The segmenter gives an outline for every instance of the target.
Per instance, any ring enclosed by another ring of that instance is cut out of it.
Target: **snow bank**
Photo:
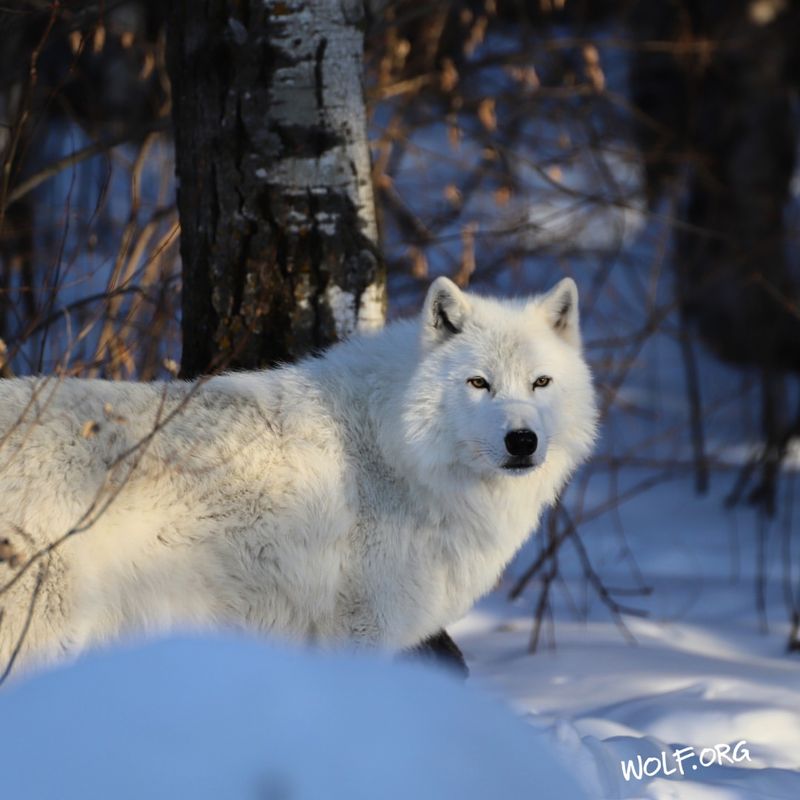
[[[137,649],[95,653],[68,667],[23,679],[0,692],[0,750],[3,768],[2,797],[17,800],[127,800],[187,798],[272,800],[410,798],[417,800],[509,798],[577,798],[583,795],[544,737],[497,705],[445,675],[414,664],[395,664],[364,656],[325,655],[279,650],[251,641],[227,639],[166,640]]]

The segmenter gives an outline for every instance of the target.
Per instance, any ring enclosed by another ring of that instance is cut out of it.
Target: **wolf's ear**
[[[572,278],[565,278],[541,298],[541,305],[552,328],[560,337],[573,346],[580,347],[581,343],[579,321],[578,292],[576,284]]]
[[[443,276],[436,279],[429,288],[425,301],[422,314],[423,324],[426,334],[435,341],[443,341],[451,336],[461,333],[465,321],[470,311],[470,307],[467,299],[463,292],[448,278]]]

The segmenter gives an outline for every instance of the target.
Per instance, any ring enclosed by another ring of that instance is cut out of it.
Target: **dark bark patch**
[[[321,112],[324,108],[324,104],[323,89],[324,85],[323,66],[324,56],[327,46],[327,39],[322,37],[317,46],[315,53],[314,71],[315,81],[315,90],[317,107]]]

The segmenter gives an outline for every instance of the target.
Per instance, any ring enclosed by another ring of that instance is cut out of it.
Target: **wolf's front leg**
[[[462,651],[445,630],[441,629],[418,644],[401,650],[398,654],[398,658],[428,661],[450,669],[465,679],[469,676],[469,670]],[[390,634],[391,623],[377,611],[367,612],[368,605],[359,605],[359,613],[354,616],[349,634],[358,648],[392,647],[395,638]]]

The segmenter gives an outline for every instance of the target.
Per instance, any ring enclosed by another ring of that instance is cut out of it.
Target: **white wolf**
[[[596,413],[590,373],[581,353],[576,286],[567,278],[545,295],[522,301],[498,301],[463,292],[441,277],[429,289],[421,316],[334,346],[322,356],[272,370],[229,374],[198,382],[141,384],[50,378],[1,380],[0,394],[0,658],[49,659],[127,633],[232,626],[317,642],[344,641],[391,649],[410,647],[459,617],[491,586],[594,443]]]

